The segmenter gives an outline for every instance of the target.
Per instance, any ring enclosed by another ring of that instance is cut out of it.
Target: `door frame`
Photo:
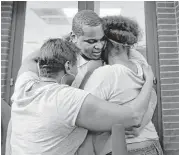
[[[5,101],[10,105],[11,105],[11,101],[10,99],[14,90],[14,84],[16,80],[17,74],[21,64],[22,53],[23,45],[23,41],[25,22],[25,18],[26,2],[24,1],[14,1],[13,4],[12,21],[11,34],[10,47],[8,64],[8,68],[7,81],[6,90]]]
[[[154,1],[145,1],[144,4],[145,12],[145,16],[146,34],[146,42],[147,48],[146,46],[147,53],[146,51],[147,56],[147,60],[148,62],[151,66],[157,81],[157,83],[154,87],[157,93],[157,105],[154,114],[153,119],[152,119],[155,126],[158,134],[159,136],[160,143],[163,149],[163,127],[162,110],[161,91],[160,77],[159,58],[159,51],[157,31],[157,19],[156,6],[156,2]]]
[[[85,10],[93,10],[94,12],[94,1],[78,1],[78,11]]]

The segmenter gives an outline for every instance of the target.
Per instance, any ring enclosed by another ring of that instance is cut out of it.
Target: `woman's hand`
[[[153,83],[154,75],[152,69],[150,65],[146,66],[148,65],[144,65],[142,66],[143,70],[143,74],[145,81],[149,81]]]
[[[135,126],[125,129],[125,138],[133,138],[139,136],[140,128],[139,130],[140,126],[139,124],[139,126]]]

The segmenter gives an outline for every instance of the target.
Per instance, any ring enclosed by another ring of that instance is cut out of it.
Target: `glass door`
[[[71,30],[72,19],[75,14],[79,10],[89,9],[93,7],[90,2],[84,1],[26,1],[15,2],[14,8],[13,19],[13,34],[12,38],[13,38],[11,57],[12,63],[9,73],[9,81],[11,81],[11,85],[7,89],[7,100],[11,105],[10,97],[12,96],[14,89],[14,84],[16,80],[17,74],[21,64],[22,60],[26,57],[32,52],[40,48],[44,41],[50,38],[58,37],[62,37],[64,35],[68,34]]]
[[[134,48],[137,50],[146,58],[146,39],[145,22],[144,4],[144,1],[96,1],[94,11],[101,17],[113,15],[120,15],[131,18],[132,19],[136,21],[139,25],[141,30],[141,34],[142,34],[139,41],[135,46]]]
[[[27,1],[26,6],[25,28],[24,33],[24,37],[22,55],[22,60],[32,52],[40,48],[44,41],[50,38],[55,38],[62,37],[70,33],[71,29],[72,19],[74,15],[78,12],[78,1]]]

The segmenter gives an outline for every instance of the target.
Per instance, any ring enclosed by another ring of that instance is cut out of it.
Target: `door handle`
[[[10,86],[13,86],[14,84],[14,79],[12,77],[10,80]]]

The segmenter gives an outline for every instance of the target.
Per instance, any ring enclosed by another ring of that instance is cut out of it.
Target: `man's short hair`
[[[69,61],[74,65],[76,64],[77,58],[77,53],[81,50],[72,43],[58,38],[56,39],[50,39],[45,42],[40,49],[41,53],[41,55],[38,61],[39,63],[40,72],[40,76],[47,77],[52,77],[56,76],[57,73],[65,69],[64,66],[67,61]]]
[[[90,10],[83,10],[79,12],[74,16],[72,24],[72,31],[73,31],[75,35],[79,36],[83,36],[84,35],[83,28],[82,30],[83,25],[92,26],[90,27],[98,26],[103,23],[102,22],[101,18],[94,12],[95,11]]]

